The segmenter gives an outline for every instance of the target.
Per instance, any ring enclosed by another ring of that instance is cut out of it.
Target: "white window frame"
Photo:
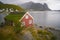
[[[25,24],[25,22],[22,22],[22,26],[26,25]]]
[[[32,20],[29,20],[29,24],[32,24]]]

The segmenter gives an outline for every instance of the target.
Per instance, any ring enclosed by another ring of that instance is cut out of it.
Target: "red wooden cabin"
[[[28,26],[33,26],[33,18],[27,11],[24,15],[19,21],[21,21],[22,25],[23,26],[30,27]]]

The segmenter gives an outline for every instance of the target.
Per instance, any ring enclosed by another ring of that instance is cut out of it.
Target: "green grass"
[[[25,13],[26,12],[19,12],[21,13],[18,13],[14,14],[16,13],[11,13],[5,17],[8,21],[19,22],[19,21]]]

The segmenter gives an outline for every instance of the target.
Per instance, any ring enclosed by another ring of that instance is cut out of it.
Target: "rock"
[[[25,33],[23,37],[23,40],[33,40],[32,34],[28,31],[26,32]]]

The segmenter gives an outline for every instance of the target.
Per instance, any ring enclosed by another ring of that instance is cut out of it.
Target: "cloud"
[[[60,8],[60,0],[0,0],[1,1],[5,3],[14,4],[19,4],[31,1],[41,3],[47,3],[49,8],[53,10],[59,10]]]
[[[1,1],[4,3],[13,4],[23,3],[22,2],[21,0],[0,0]]]
[[[45,3],[47,3],[50,9],[55,10],[60,10],[60,0],[49,0]]]
[[[22,2],[22,3],[31,1],[38,2],[42,2],[47,0],[0,0],[1,1],[5,2],[6,3],[11,3],[18,2]]]

